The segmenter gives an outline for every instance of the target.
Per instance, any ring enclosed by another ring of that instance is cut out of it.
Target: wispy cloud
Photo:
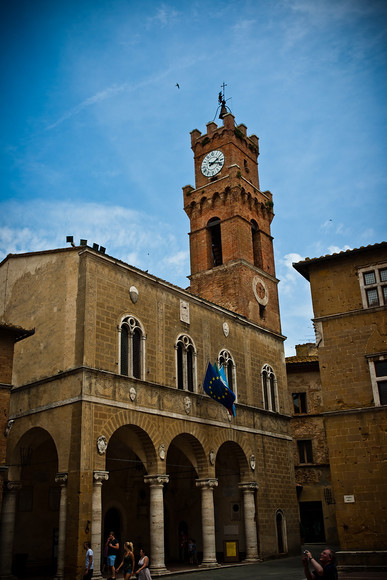
[[[89,245],[96,243],[105,247],[108,254],[178,285],[186,285],[186,277],[188,273],[188,251],[181,250],[181,243],[176,237],[171,226],[167,223],[161,224],[158,219],[140,212],[118,206],[107,206],[95,203],[49,203],[37,200],[27,203],[7,202],[0,204],[0,215],[7,215],[7,224],[0,227],[0,260],[10,253],[20,253],[46,250],[66,246],[66,235],[73,235],[76,244],[81,239],[87,239]],[[34,225],[33,229],[28,225],[33,221]]]
[[[48,131],[53,129],[65,121],[78,114],[85,109],[91,106],[111,98],[121,93],[130,89],[131,85],[129,83],[125,83],[120,85],[114,85],[98,92],[94,95],[84,100],[76,106],[68,111],[53,123],[47,126],[46,129]]]

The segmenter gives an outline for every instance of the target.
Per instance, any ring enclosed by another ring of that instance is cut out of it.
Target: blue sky
[[[260,137],[259,165],[261,189],[273,191],[275,218],[272,225],[280,299],[283,333],[287,336],[286,355],[294,355],[294,345],[314,340],[309,284],[291,267],[292,262],[386,240],[387,72],[387,3],[383,0],[240,0],[236,1],[30,0],[3,0],[0,4],[1,114],[0,149],[0,260],[10,253],[65,247],[67,234],[106,246],[107,253],[185,288],[189,274],[188,219],[183,210],[182,186],[195,183],[189,132],[196,128],[205,133],[207,123],[214,119],[220,87],[225,81],[227,102],[238,122]]]

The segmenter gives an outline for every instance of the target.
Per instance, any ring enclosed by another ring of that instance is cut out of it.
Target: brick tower
[[[219,126],[214,122],[207,123],[207,132],[204,136],[197,128],[191,132],[191,145],[194,153],[195,175],[195,188],[188,185],[183,188],[184,200],[184,209],[190,220],[190,258],[191,262],[190,289],[192,293],[246,317],[273,332],[281,332],[273,249],[270,225],[274,215],[273,210],[272,194],[268,191],[260,192],[257,160],[259,153],[258,137],[254,135],[247,136],[247,127],[242,124],[236,126],[234,116],[227,112],[223,117],[223,126]]]

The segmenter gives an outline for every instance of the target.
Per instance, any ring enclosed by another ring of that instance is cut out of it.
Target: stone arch
[[[129,539],[137,545],[149,546],[150,490],[145,480],[147,475],[153,475],[165,468],[157,462],[155,444],[150,435],[144,428],[148,425],[148,421],[141,416],[137,422],[131,421],[132,412],[128,411],[123,411],[110,420],[104,431],[105,434],[109,433],[108,443],[105,455],[105,469],[108,473],[108,478],[104,483],[102,489],[102,519],[105,528],[103,534],[105,539],[109,531],[106,526],[111,527],[116,533],[120,544]],[[141,427],[134,423],[142,423]]]
[[[200,436],[199,429],[195,426],[190,429],[191,433],[182,432],[175,424],[168,433],[168,439],[166,444],[167,454],[172,444],[176,445],[182,453],[184,453],[190,461],[196,472],[198,478],[202,478],[208,476],[208,461],[204,450],[199,438]]]
[[[24,432],[12,449],[10,469],[8,475],[8,481],[18,481],[20,485],[16,507],[13,548],[13,554],[26,554],[22,573],[28,573],[37,565],[42,574],[51,573],[56,566],[52,551],[59,523],[60,495],[60,487],[56,482],[56,477],[58,473],[58,453],[56,444],[53,437],[47,430],[40,427],[34,427]]]
[[[172,438],[170,434],[166,463],[166,467],[170,482],[165,486],[164,493],[165,519],[165,543],[166,561],[178,560],[187,562],[187,541],[189,537],[194,538],[198,545],[198,550],[202,551],[201,532],[202,528],[201,519],[201,512],[199,508],[201,501],[201,492],[196,483],[204,472],[205,456],[203,448],[199,440],[191,433],[174,433]]]
[[[143,454],[146,464],[153,467],[154,470],[158,464],[156,450],[156,446],[161,443],[159,440],[159,431],[155,422],[149,416],[129,410],[122,410],[109,418],[98,433],[95,433],[95,440],[102,435],[106,437],[109,446],[110,441],[114,434],[122,427],[132,427],[143,447]],[[103,468],[101,465],[97,468]]]
[[[214,490],[214,497],[216,529],[220,530],[229,529],[235,529],[239,539],[239,549],[240,553],[246,553],[244,520],[243,497],[240,487],[240,484],[246,476],[247,470],[247,461],[245,453],[239,444],[234,441],[224,440],[219,447],[216,455],[215,468],[215,476],[218,482],[218,486]],[[223,551],[223,534],[216,536],[216,548],[217,552]]]

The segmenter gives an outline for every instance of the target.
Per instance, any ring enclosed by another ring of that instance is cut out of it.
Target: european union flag
[[[235,408],[234,403],[235,399],[235,395],[229,388],[223,367],[218,369],[217,365],[213,365],[209,362],[204,380],[203,388],[206,393],[212,398],[226,407],[231,415],[235,416]]]

